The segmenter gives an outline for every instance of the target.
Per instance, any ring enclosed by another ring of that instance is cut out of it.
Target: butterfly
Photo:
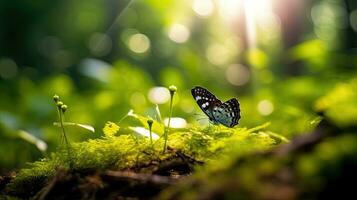
[[[233,127],[238,124],[239,119],[241,118],[240,113],[240,105],[237,99],[233,98],[225,102],[221,102],[217,97],[204,88],[199,86],[195,86],[191,91],[193,97],[201,109],[209,118],[214,124],[221,124],[227,127]]]

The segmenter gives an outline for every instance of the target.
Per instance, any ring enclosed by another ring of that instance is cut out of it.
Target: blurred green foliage
[[[0,3],[0,156],[0,172],[24,166],[26,162],[32,161],[54,152],[60,140],[60,129],[52,124],[57,120],[52,98],[54,94],[59,94],[69,107],[65,121],[92,125],[97,132],[93,133],[75,126],[66,128],[70,141],[77,142],[100,137],[102,128],[107,121],[119,122],[131,109],[142,115],[158,119],[155,107],[158,103],[163,117],[168,116],[169,106],[165,97],[168,91],[156,90],[160,86],[176,85],[178,89],[174,102],[173,116],[185,119],[189,126],[206,125],[207,121],[197,121],[196,113],[202,113],[191,96],[190,89],[196,85],[203,85],[223,100],[237,96],[241,105],[241,117],[238,127],[252,127],[271,121],[270,130],[289,138],[313,130],[319,121],[317,113],[326,110],[326,116],[335,120],[342,126],[356,122],[356,97],[357,59],[355,55],[357,18],[354,13],[357,6],[354,1],[317,0],[289,7],[284,2],[272,4],[277,12],[266,12],[264,16],[256,15],[256,33],[251,36],[241,15],[231,14],[219,0],[213,2],[213,11],[208,15],[204,15],[192,5],[197,1],[184,1],[134,0],[130,1],[98,0],[33,1],[5,0]],[[39,141],[44,141],[49,148],[43,151],[20,135],[21,130],[31,134]],[[295,11],[292,16],[302,21],[293,21],[278,10]],[[132,121],[127,119],[120,122],[119,126],[132,125]],[[241,11],[239,5],[227,5]],[[255,39],[253,47],[249,41]],[[263,9],[256,4],[256,10]]]

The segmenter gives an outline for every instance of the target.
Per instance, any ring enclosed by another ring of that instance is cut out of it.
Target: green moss
[[[254,132],[246,136],[242,135],[244,139],[235,141],[230,151],[225,150],[224,154],[218,155],[219,159],[215,159],[208,163],[188,180],[182,183],[170,188],[162,193],[159,199],[275,199],[325,199],[334,195],[337,197],[345,197],[355,193],[355,188],[349,184],[356,176],[355,170],[357,165],[357,137],[356,133],[342,132],[334,137],[329,137],[322,141],[317,143],[310,148],[303,146],[299,149],[283,155],[271,152],[255,153],[251,151],[264,150],[274,143],[263,131],[258,133]],[[228,139],[224,144],[228,144],[232,141]],[[235,138],[235,135],[228,138]]]
[[[71,171],[103,170],[112,169],[120,170],[127,169],[135,169],[140,170],[140,166],[146,166],[154,161],[161,162],[175,156],[178,151],[198,161],[204,162],[220,160],[229,152],[240,154],[268,148],[276,144],[280,141],[266,132],[260,131],[267,126],[265,125],[251,129],[243,128],[228,128],[221,126],[213,126],[206,128],[194,127],[187,129],[171,129],[168,138],[168,147],[173,150],[162,153],[162,148],[165,143],[162,136],[151,145],[149,137],[140,137],[128,127],[120,128],[118,132],[114,135],[105,135],[100,138],[77,143],[72,143],[71,154],[71,160],[68,160],[65,149],[60,149],[47,158],[31,164],[26,169],[22,169],[7,187],[5,191],[16,196],[31,196],[43,186],[47,180],[53,177],[58,167]],[[143,126],[147,122],[146,118],[141,116],[136,115],[138,120],[143,122]],[[37,188],[29,187],[36,186]]]

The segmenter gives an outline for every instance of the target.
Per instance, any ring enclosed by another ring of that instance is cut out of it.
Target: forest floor
[[[51,176],[40,176],[36,170],[32,171],[37,175],[29,175],[20,171],[20,179],[17,173],[0,177],[0,190],[6,200],[10,197],[16,199],[151,199],[226,199],[230,197],[235,197],[273,199],[298,199],[306,196],[313,199],[320,198],[353,195],[353,187],[345,184],[357,177],[354,170],[357,165],[355,161],[356,149],[354,142],[357,142],[355,135],[344,134],[348,132],[353,131],[355,127],[346,129],[340,129],[324,119],[311,133],[304,134],[295,138],[290,142],[266,149],[250,151],[246,154],[236,157],[230,158],[230,164],[222,160],[222,166],[219,166],[220,160],[213,162],[196,159],[197,155],[191,152],[187,153],[181,149],[169,146],[165,156],[159,159],[151,159],[144,161],[139,159],[126,167],[118,169],[108,168],[96,169],[95,167],[85,169],[78,167],[69,170],[58,166]],[[301,172],[300,163],[301,157],[306,160],[306,156],[321,156],[320,148],[327,144],[335,145],[338,156],[322,161],[317,158],[309,163],[321,167],[315,171],[309,171],[310,175]],[[313,178],[322,179],[324,184],[315,184]],[[258,137],[254,132],[245,130],[251,136]],[[345,141],[350,141],[351,148],[339,148],[350,145]],[[224,138],[234,137],[234,135],[228,134]],[[147,152],[140,150],[140,152],[149,155]],[[46,161],[39,164],[45,166]],[[248,179],[243,172],[249,174]],[[250,140],[245,137],[243,141]],[[260,140],[253,139],[255,143]]]

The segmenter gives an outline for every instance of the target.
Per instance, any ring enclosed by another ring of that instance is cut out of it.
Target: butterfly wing
[[[223,103],[218,99],[211,93],[206,89],[199,86],[195,86],[191,91],[193,97],[203,112],[209,117],[211,121],[214,121],[213,111],[213,107],[214,108],[219,106]]]
[[[214,120],[228,127],[233,127],[238,124],[238,122],[241,116],[240,115],[240,105],[237,99],[235,98],[233,98],[223,103],[219,106],[218,107],[214,107],[212,113]]]

